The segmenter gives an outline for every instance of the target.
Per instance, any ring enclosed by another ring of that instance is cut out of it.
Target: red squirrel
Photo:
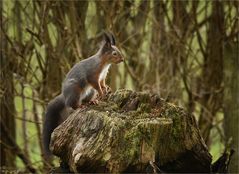
[[[87,102],[94,101],[97,93],[101,96],[103,96],[103,91],[106,91],[105,81],[108,71],[112,63],[117,64],[125,60],[124,59],[120,51],[115,44],[115,38],[112,34],[108,35],[109,34],[104,33],[104,41],[100,48],[96,54],[88,58],[81,61],[73,66],[66,76],[65,80],[63,81],[62,88],[62,93],[49,102],[46,111],[45,119],[43,125],[43,139],[44,153],[46,157],[50,157],[51,153],[49,147],[51,136],[54,129],[64,121],[69,114],[65,113],[69,107],[75,109],[82,106],[82,101]]]

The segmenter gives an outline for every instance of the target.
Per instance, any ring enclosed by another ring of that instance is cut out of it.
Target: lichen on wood
[[[55,129],[52,135],[51,148],[54,154],[60,157],[63,161],[69,165],[71,170],[75,172],[108,172],[112,173],[131,172],[145,172],[149,167],[151,162],[153,162],[162,169],[171,172],[196,172],[210,172],[211,157],[197,127],[194,117],[182,108],[166,102],[157,95],[152,94],[145,92],[136,92],[129,90],[119,90],[114,93],[108,95],[96,105],[91,105],[83,109],[79,109],[70,115],[68,119]]]

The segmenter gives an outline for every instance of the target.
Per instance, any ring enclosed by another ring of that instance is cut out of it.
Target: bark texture
[[[238,135],[239,129],[238,125],[239,121],[239,75],[238,77],[239,71],[239,58],[238,60],[239,50],[238,41],[233,44],[227,44],[225,45],[224,62],[224,82],[225,86],[224,91],[224,130],[226,138],[226,141],[229,147],[236,151],[232,157],[231,165],[229,167],[229,172],[234,173],[238,173],[239,171],[239,139]]]
[[[11,70],[13,66],[13,60],[11,56],[8,56],[9,50],[8,46],[7,45],[7,40],[4,34],[5,30],[6,30],[6,26],[3,26],[3,21],[5,20],[3,17],[3,11],[7,9],[3,9],[3,3],[1,0],[0,5],[0,20],[1,18],[0,25],[1,25],[0,36],[1,41],[0,48],[0,102],[0,124],[1,122],[0,131],[0,172],[4,167],[9,168],[15,167],[15,161],[16,155],[12,147],[10,142],[8,140],[10,136],[14,141],[16,137],[15,126],[15,120],[14,95],[13,74]],[[7,134],[4,134],[2,130],[2,125],[4,125],[6,130],[7,130]]]
[[[128,90],[119,90],[114,93],[108,95],[100,101],[98,105],[92,105],[83,109],[79,109],[70,115],[68,119],[55,129],[52,135],[51,148],[54,154],[60,157],[62,161],[69,164],[71,170],[75,172],[108,172],[112,173],[129,172],[142,172],[151,171],[158,166],[161,170],[169,172],[210,172],[211,162],[211,156],[201,136],[194,117],[182,108],[166,102],[157,95],[150,94],[146,92],[135,92]]]

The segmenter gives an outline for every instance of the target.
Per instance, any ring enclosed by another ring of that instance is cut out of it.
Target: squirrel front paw
[[[107,87],[105,86],[101,86],[101,87],[103,94],[107,93]]]
[[[107,85],[108,86],[103,86],[102,89],[103,92],[106,96],[107,94],[112,92],[111,88]]]
[[[78,105],[78,108],[82,109],[86,108],[86,105],[80,104],[82,105]]]
[[[96,105],[100,102],[99,101],[95,99],[95,100],[90,101],[89,104]]]

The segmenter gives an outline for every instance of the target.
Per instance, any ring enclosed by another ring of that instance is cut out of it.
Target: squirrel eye
[[[113,56],[117,56],[117,52],[115,51],[113,51],[112,54]]]

